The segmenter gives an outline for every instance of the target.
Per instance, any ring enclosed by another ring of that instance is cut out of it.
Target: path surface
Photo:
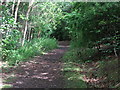
[[[11,81],[8,83],[6,84],[10,84],[13,85],[13,88],[63,88],[64,86],[64,78],[61,72],[61,69],[63,64],[60,60],[61,58],[67,50],[68,48],[68,43],[64,42],[59,42],[59,46],[58,48],[48,52],[49,53],[45,53],[45,54],[40,56],[36,56],[31,60],[27,62],[22,63],[19,67],[14,70],[15,75],[17,78],[15,80]]]

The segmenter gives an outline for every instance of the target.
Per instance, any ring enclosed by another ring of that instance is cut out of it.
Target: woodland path
[[[64,78],[61,72],[62,66],[63,65],[62,61],[60,61],[62,57],[67,50],[69,46],[68,47],[68,42],[61,41],[60,43],[59,41],[59,47],[56,49],[50,51],[44,54],[45,55],[36,56],[30,60],[26,62],[21,63],[18,67],[11,71],[15,71],[12,73],[14,73],[16,78],[11,81],[7,82],[7,84],[9,84],[13,85],[13,88],[63,88],[64,86]]]

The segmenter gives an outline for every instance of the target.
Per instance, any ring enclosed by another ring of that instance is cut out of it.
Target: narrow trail
[[[20,66],[15,69],[14,72],[16,79],[15,79],[11,81],[7,82],[7,84],[9,84],[13,85],[13,88],[63,88],[64,86],[64,78],[61,72],[61,69],[63,64],[60,60],[66,51],[67,51],[68,47],[68,43],[64,42],[59,42],[59,47],[56,49],[52,50],[48,52],[43,55],[39,56],[35,56],[32,60],[25,62],[21,64],[20,65]]]

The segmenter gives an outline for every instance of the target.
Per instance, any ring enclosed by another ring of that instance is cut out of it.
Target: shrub
[[[64,61],[67,62],[80,62],[78,61],[79,59],[77,53],[77,49],[72,49],[67,52],[65,54],[63,58]]]
[[[6,58],[4,58],[4,61],[9,61],[7,62],[11,65],[14,65],[22,61],[24,61],[28,59],[33,56],[41,54],[43,51],[47,51],[53,49],[57,47],[57,43],[55,39],[45,38],[41,38],[37,39],[33,39],[31,42],[26,42],[24,46],[19,48],[20,49],[14,50],[7,50],[1,51],[5,54]]]
[[[70,61],[79,63],[82,62],[86,62],[90,60],[91,58],[97,51],[96,49],[84,48],[85,49],[81,48],[82,49],[78,48],[75,48],[77,49],[72,49],[66,53],[64,57],[62,58],[66,61]]]

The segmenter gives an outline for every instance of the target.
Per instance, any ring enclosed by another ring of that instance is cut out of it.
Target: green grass
[[[66,52],[63,58],[64,62],[74,62],[82,64],[83,63],[87,62],[91,62],[93,60],[89,59],[98,51],[96,49],[84,48],[86,49],[80,48],[82,49],[78,48],[73,48],[75,49],[71,48],[67,53]]]
[[[0,89],[8,88],[12,88],[13,86],[9,84],[4,84],[6,85],[0,86]]]
[[[20,62],[25,61],[32,57],[36,55],[38,55],[42,54],[42,53],[55,48],[57,47],[57,41],[55,39],[45,38],[41,38],[37,39],[34,39],[30,42],[26,42],[24,46],[22,47],[20,47],[16,50],[8,50],[4,51],[7,53],[6,59],[3,61],[7,61],[11,67],[11,65],[16,65]]]
[[[109,84],[110,89],[111,88],[118,84],[119,79],[120,77],[119,73],[120,69],[118,63],[119,65],[118,60],[119,59],[113,59],[115,60],[104,61],[100,61],[99,64],[98,68],[99,66],[97,74],[98,77],[102,76],[106,76],[107,77],[106,80],[108,82],[112,82],[112,84]]]
[[[78,67],[73,65],[71,61],[70,63],[65,64],[63,70],[64,77],[67,78],[65,82],[65,88],[87,88],[87,86],[85,82],[83,80],[83,75],[79,73],[81,72],[79,71],[82,71],[82,69]],[[75,72],[74,73],[74,71],[75,71]]]
[[[72,49],[70,50],[66,53],[65,54],[62,59],[64,62],[65,63],[62,72],[63,70],[64,77],[68,79],[65,81],[65,88],[87,88],[88,87],[86,83],[85,83],[83,79],[83,76],[80,72],[83,70],[79,67],[74,65],[73,63],[78,63],[82,65],[84,63],[83,60],[84,57],[89,56],[89,53],[88,55],[84,55],[82,54],[86,52],[80,51],[80,53],[79,52],[80,49],[76,48],[77,49]],[[79,53],[80,54],[80,58],[79,55]]]
[[[87,67],[87,64],[86,65],[84,69],[82,69],[73,65],[73,63],[76,63],[80,65],[85,65],[85,63],[90,63],[91,63],[92,64],[91,65],[95,62],[93,61],[95,56],[97,52],[97,50],[95,49],[85,48],[81,49],[83,48],[70,48],[70,50],[66,53],[65,54],[63,58],[64,63],[67,63],[64,66],[63,73],[64,71],[64,76],[67,78],[65,87],[70,88],[86,88],[90,87],[88,88],[92,87],[87,85],[86,84],[82,78],[83,75],[80,74],[80,71],[86,71],[88,72],[84,75],[89,76],[92,72],[93,76],[96,76],[97,78],[101,77],[105,77],[106,79],[104,80],[105,84],[106,82],[109,88],[113,88],[115,87],[119,88],[120,85],[116,86],[118,84],[119,84],[120,75],[119,74],[120,69],[118,63],[119,65],[118,60],[118,58],[114,58],[114,57],[110,59],[111,58],[103,59],[102,59],[98,61],[98,65],[97,66],[93,66],[89,66],[89,64],[88,65]],[[91,85],[98,88],[102,86],[97,85],[97,87],[94,83],[94,85]],[[93,58],[93,59],[91,58],[92,56]]]

